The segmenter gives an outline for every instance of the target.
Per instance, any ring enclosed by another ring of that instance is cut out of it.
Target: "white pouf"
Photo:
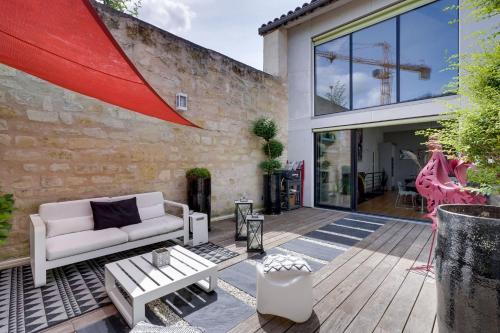
[[[304,322],[308,320],[312,313],[313,302],[312,287],[312,276],[310,268],[303,259],[295,256],[273,255],[266,257],[263,264],[257,264],[257,311],[262,314],[271,314],[286,318],[298,323]]]

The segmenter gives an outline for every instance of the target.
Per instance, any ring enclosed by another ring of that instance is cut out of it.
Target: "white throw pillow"
[[[73,233],[82,231],[93,230],[94,226],[94,222],[92,216],[83,216],[79,217],[75,217],[62,219],[52,220],[46,220],[47,238],[53,237],[65,234]]]
[[[154,218],[160,217],[165,215],[165,211],[163,203],[159,204],[158,204],[146,207],[139,207],[139,213],[141,220],[142,221]]]
[[[312,272],[311,268],[308,264],[303,258],[293,255],[273,254],[265,257],[263,263],[264,269],[264,273],[298,273],[302,273],[306,274]]]

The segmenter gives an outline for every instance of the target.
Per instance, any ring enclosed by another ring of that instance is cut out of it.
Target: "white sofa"
[[[34,285],[38,287],[46,284],[46,270],[122,251],[179,237],[183,237],[185,245],[189,239],[189,209],[187,205],[165,200],[161,192],[151,192],[149,193],[135,194],[117,197],[104,197],[62,202],[42,204],[39,208],[39,214],[31,214],[30,233],[30,245],[31,263]],[[101,201],[108,202],[126,199],[136,197],[141,223],[130,225],[124,227],[93,230],[94,226],[90,201]],[[165,213],[165,205],[175,206],[182,208],[182,218]]]

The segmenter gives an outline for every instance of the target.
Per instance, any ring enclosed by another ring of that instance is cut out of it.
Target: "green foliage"
[[[260,168],[264,170],[269,174],[271,174],[276,170],[280,169],[281,167],[281,162],[278,160],[274,159],[270,159],[268,160],[262,161],[259,165]]]
[[[321,163],[321,167],[323,170],[327,170],[330,166],[331,165],[330,161],[326,160],[323,160]]]
[[[135,17],[137,18],[139,9],[142,5],[142,0],[97,0],[100,2],[119,11],[126,13]]]
[[[252,132],[257,136],[265,140],[266,141],[268,141],[272,139],[276,136],[278,131],[278,127],[274,120],[267,118],[258,118],[253,124]]]
[[[268,158],[273,159],[277,158],[282,155],[282,153],[284,149],[284,145],[279,141],[275,139],[272,139],[263,144],[262,149],[264,153]]]
[[[281,168],[281,163],[278,159],[282,154],[284,149],[284,145],[279,141],[273,138],[278,134],[278,127],[274,120],[267,118],[260,118],[253,122],[252,129],[252,133],[257,136],[265,140],[265,142],[262,147],[263,152],[267,156],[267,160],[260,163],[259,165],[261,169],[265,170],[268,174],[272,174],[277,169]]]
[[[425,135],[432,141],[436,140],[442,147],[444,152],[451,158],[459,158],[475,164],[477,168],[468,171],[470,182],[478,187],[476,190],[484,194],[489,194],[498,190],[498,179],[500,179],[500,45],[496,37],[496,32],[492,33],[479,41],[475,52],[460,55],[459,59],[461,74],[459,78],[451,85],[462,99],[462,104],[450,104],[450,111],[447,118],[439,122],[443,128],[420,131],[416,134]],[[500,1],[482,0],[467,0],[464,4],[474,9],[472,15],[479,18],[487,18],[498,14]]]
[[[14,205],[15,201],[12,194],[2,194],[0,197],[0,245],[4,244],[7,238],[9,232],[12,226],[9,222],[12,216],[14,209]]]
[[[471,14],[476,20],[480,20],[495,16],[500,14],[500,0],[462,0],[461,7],[463,9],[471,10]]]
[[[193,169],[189,169],[186,173],[186,177],[189,178],[204,179],[211,178],[211,175],[208,169],[206,168],[191,168]]]

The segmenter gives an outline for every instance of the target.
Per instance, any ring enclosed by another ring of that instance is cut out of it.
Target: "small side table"
[[[195,212],[189,215],[190,230],[193,232],[193,246],[203,244],[208,242],[208,219],[207,214]]]

